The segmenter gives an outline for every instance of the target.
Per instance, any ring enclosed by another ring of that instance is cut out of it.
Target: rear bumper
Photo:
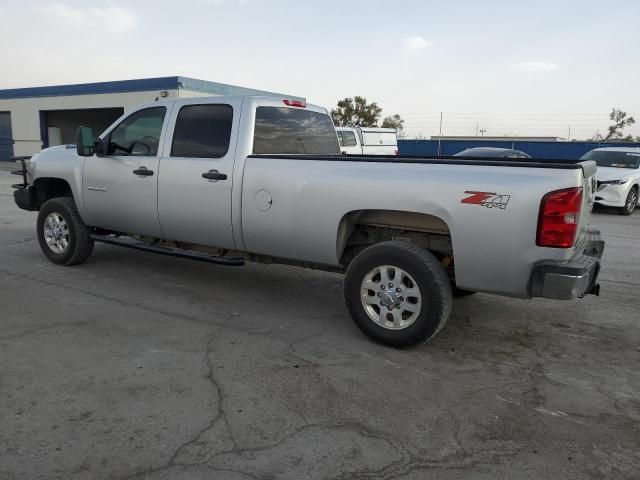
[[[533,297],[540,297],[563,300],[581,298],[586,294],[599,294],[599,286],[597,280],[600,269],[600,261],[604,248],[604,242],[601,238],[599,231],[591,230],[587,241],[578,256],[566,263],[544,262],[534,267],[531,278],[530,290]]]

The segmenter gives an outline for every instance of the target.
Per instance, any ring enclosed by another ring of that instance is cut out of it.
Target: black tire
[[[73,199],[69,197],[59,197],[48,200],[44,203],[40,209],[37,221],[37,234],[41,249],[46,257],[52,262],[60,265],[69,266],[82,263],[91,255],[94,245],[90,230],[84,223],[79,215]],[[63,219],[67,229],[62,229],[62,232],[68,232],[68,238],[66,247],[61,252],[56,252],[48,245],[45,230],[45,223],[51,214],[57,214]]]
[[[464,297],[476,294],[478,292],[467,290],[461,289],[456,286],[453,283],[451,286],[452,290],[452,294],[454,298]]]
[[[618,214],[626,216],[633,214],[638,204],[638,190],[637,185],[631,188],[625,201],[625,206],[618,208]]]
[[[370,246],[358,254],[351,262],[347,270],[344,282],[344,296],[347,307],[353,320],[364,333],[376,341],[393,347],[404,347],[427,341],[441,329],[448,319],[452,304],[452,296],[450,280],[441,264],[430,252],[410,243],[398,241],[389,241]],[[375,269],[384,265],[389,265],[403,270],[413,278],[421,296],[421,306],[413,322],[404,327],[396,329],[386,328],[372,319],[364,308],[361,294],[362,284],[366,276]]]

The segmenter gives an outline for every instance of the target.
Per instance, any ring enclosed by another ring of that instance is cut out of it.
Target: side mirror
[[[91,156],[94,154],[95,146],[93,132],[92,128],[87,126],[81,126],[77,129],[76,138],[76,143],[77,155],[85,157]]]

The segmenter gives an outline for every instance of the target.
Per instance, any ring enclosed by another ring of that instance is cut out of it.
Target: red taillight
[[[295,107],[305,108],[306,107],[306,103],[304,101],[294,100],[285,99],[284,101],[283,99],[284,104],[288,106]]]
[[[581,209],[582,201],[582,187],[571,188],[555,191],[548,193],[542,198],[539,216],[536,244],[541,247],[562,248],[568,248],[573,247],[576,237]]]

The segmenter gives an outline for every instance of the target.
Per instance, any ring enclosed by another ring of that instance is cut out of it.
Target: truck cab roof
[[[327,109],[321,106],[307,103],[305,99],[301,100],[296,98],[287,99],[287,98],[258,95],[242,95],[240,96],[213,96],[191,97],[174,99],[158,100],[143,103],[125,112],[123,116],[127,116],[131,112],[154,106],[168,106],[176,104],[182,105],[216,103],[222,103],[229,102],[234,103],[239,101],[243,103],[249,102],[257,106],[261,105],[278,106],[304,109],[310,111],[326,114],[328,113]]]

